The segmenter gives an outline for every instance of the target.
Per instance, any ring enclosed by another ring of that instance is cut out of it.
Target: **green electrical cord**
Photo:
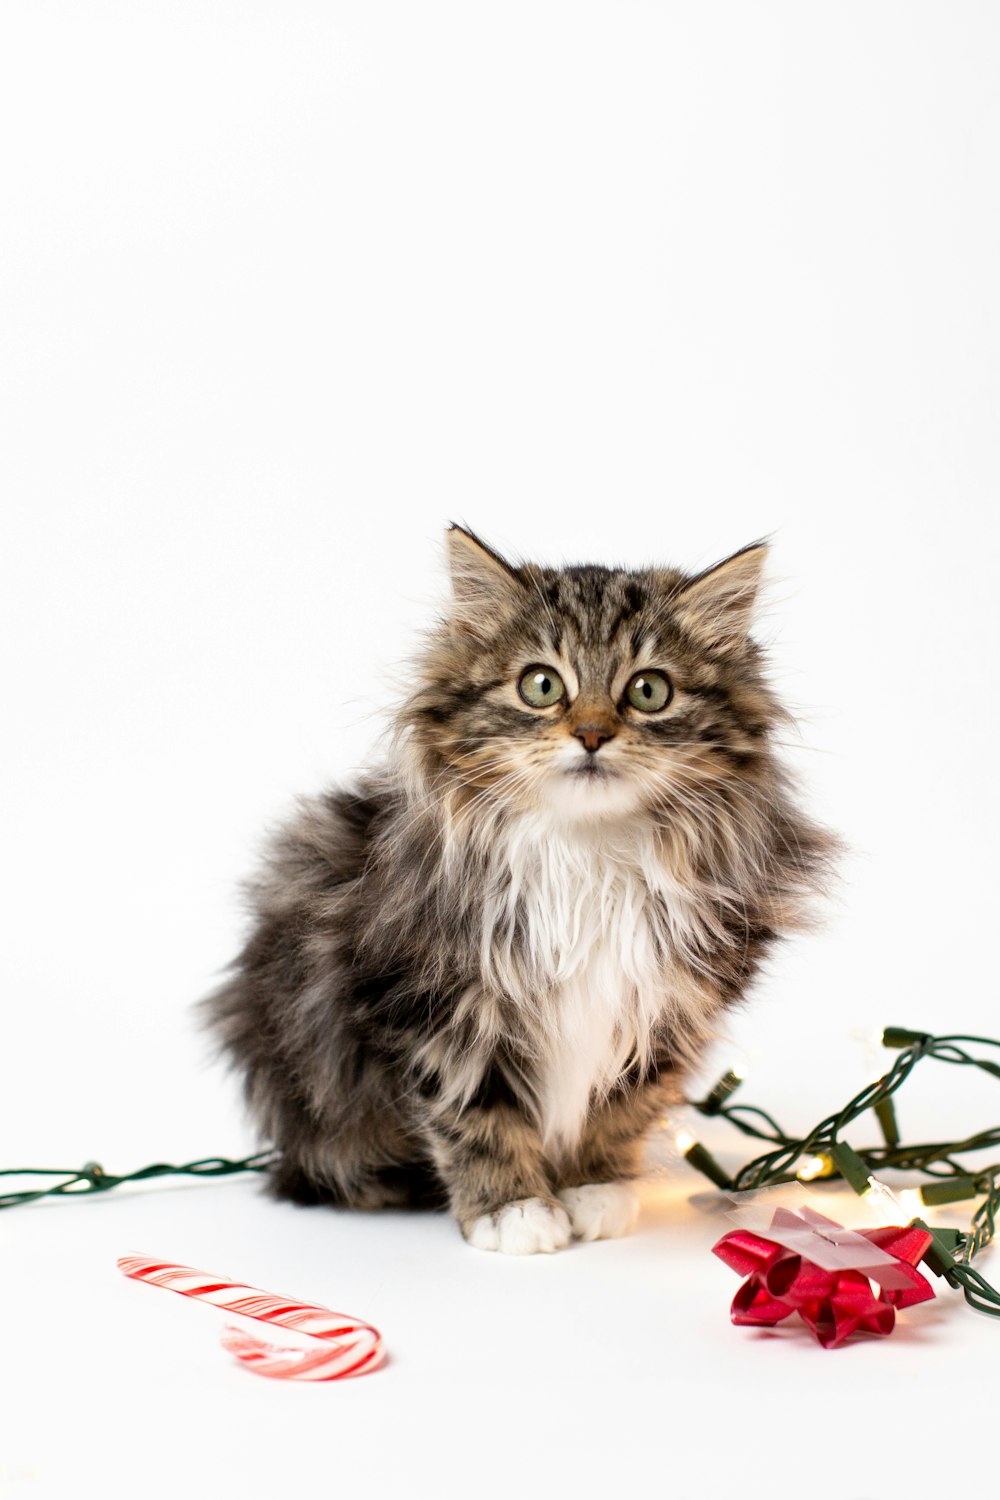
[[[266,1171],[278,1158],[278,1154],[269,1149],[238,1160],[216,1157],[197,1160],[181,1165],[160,1163],[150,1165],[127,1174],[115,1175],[106,1172],[100,1164],[94,1161],[87,1162],[81,1169],[8,1169],[0,1172],[0,1177],[17,1176],[53,1176],[63,1180],[46,1188],[11,1192],[0,1195],[0,1209],[12,1207],[45,1197],[106,1192],[124,1183],[169,1175],[188,1175],[200,1177],[218,1177],[246,1171]]]
[[[805,1157],[820,1161],[822,1177],[846,1179],[859,1193],[868,1190],[869,1178],[885,1168],[924,1172],[931,1180],[920,1191],[928,1206],[984,1195],[966,1231],[929,1228],[920,1217],[913,1220],[933,1236],[925,1261],[929,1268],[963,1293],[971,1307],[1000,1318],[1000,1295],[970,1263],[994,1239],[1000,1203],[1000,1161],[979,1169],[967,1168],[958,1157],[1000,1145],[1000,1125],[956,1141],[902,1144],[891,1098],[926,1057],[955,1066],[969,1066],[1000,1078],[1000,1064],[965,1051],[966,1045],[1000,1048],[1000,1040],[955,1034],[938,1037],[894,1026],[883,1031],[882,1044],[899,1052],[890,1069],[803,1137],[788,1135],[770,1113],[756,1106],[729,1101],[743,1080],[734,1071],[727,1072],[702,1101],[688,1101],[704,1115],[723,1117],[742,1134],[770,1144],[771,1149],[747,1162],[731,1178],[698,1141],[684,1152],[690,1163],[718,1187],[740,1192],[803,1179],[794,1165]],[[0,1172],[0,1176],[58,1177],[60,1181],[47,1187],[0,1194],[0,1210],[46,1197],[105,1192],[125,1183],[169,1175],[219,1177],[247,1171],[266,1172],[280,1160],[280,1152],[266,1149],[241,1159],[211,1157],[179,1165],[157,1163],[124,1175],[111,1175],[93,1160],[77,1170],[15,1168]],[[869,1109],[874,1112],[882,1130],[883,1144],[856,1150],[843,1139],[845,1129]]]
[[[882,1033],[883,1046],[901,1050],[888,1071],[801,1138],[787,1134],[769,1113],[755,1106],[728,1102],[741,1081],[737,1073],[727,1073],[702,1101],[690,1101],[702,1114],[723,1116],[744,1135],[772,1143],[772,1149],[741,1166],[725,1185],[737,1192],[804,1179],[793,1167],[805,1157],[822,1163],[817,1176],[844,1179],[861,1194],[869,1188],[869,1178],[886,1168],[925,1172],[933,1181],[920,1190],[926,1206],[985,1195],[966,1232],[929,1228],[920,1217],[911,1221],[928,1230],[933,1242],[925,1263],[955,1288],[961,1288],[968,1303],[978,1310],[1000,1318],[1000,1295],[970,1263],[994,1237],[1000,1201],[1000,1161],[973,1171],[956,1158],[1000,1145],[1000,1125],[959,1140],[904,1145],[900,1140],[892,1097],[926,1057],[954,1066],[973,1067],[1000,1079],[1000,1064],[965,1051],[966,1045],[1000,1048],[1000,1040],[958,1034],[939,1036],[891,1026]],[[875,1112],[885,1143],[863,1149],[852,1148],[843,1139],[843,1131],[868,1110]],[[684,1155],[718,1186],[722,1168],[697,1144]]]

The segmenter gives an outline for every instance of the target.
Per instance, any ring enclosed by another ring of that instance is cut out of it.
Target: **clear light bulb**
[[[920,1188],[905,1188],[898,1193],[898,1199],[906,1215],[907,1222],[916,1217],[920,1217],[926,1212]]]
[[[904,1205],[889,1186],[872,1175],[868,1177],[868,1186],[861,1195],[864,1202],[872,1207],[886,1225],[898,1225],[901,1221],[906,1223],[911,1215],[907,1215]]]

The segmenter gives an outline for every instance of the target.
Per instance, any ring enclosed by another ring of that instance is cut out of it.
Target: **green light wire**
[[[954,1287],[961,1288],[970,1307],[1000,1318],[1000,1295],[970,1263],[995,1237],[1000,1209],[1000,1162],[972,1171],[956,1159],[966,1153],[1000,1146],[1000,1125],[959,1140],[909,1144],[900,1143],[890,1099],[925,1057],[954,1066],[971,1066],[1000,1079],[1000,1064],[965,1051],[968,1046],[1000,1047],[997,1039],[956,1034],[938,1037],[893,1026],[883,1032],[883,1045],[899,1050],[891,1067],[881,1078],[869,1084],[838,1112],[828,1116],[802,1138],[787,1134],[770,1113],[756,1106],[729,1101],[741,1080],[728,1072],[702,1101],[689,1101],[704,1114],[723,1117],[744,1135],[769,1143],[772,1148],[741,1166],[727,1185],[734,1191],[744,1191],[797,1180],[793,1165],[804,1156],[828,1155],[833,1146],[846,1146],[842,1132],[865,1112],[874,1110],[883,1128],[884,1144],[854,1151],[873,1175],[883,1169],[920,1170],[937,1180],[968,1178],[984,1198],[973,1214],[966,1233],[936,1228],[926,1263]],[[157,1163],[126,1174],[112,1175],[92,1160],[79,1169],[7,1169],[0,1177],[59,1177],[52,1186],[0,1194],[0,1209],[18,1206],[41,1198],[102,1193],[125,1183],[172,1175],[214,1178],[244,1172],[266,1172],[280,1161],[280,1152],[269,1148],[240,1159],[209,1157],[180,1165]],[[835,1167],[828,1175],[840,1176]]]
[[[76,1195],[90,1195],[109,1191],[123,1183],[143,1180],[169,1175],[188,1175],[198,1177],[219,1177],[247,1171],[264,1172],[277,1161],[277,1153],[267,1149],[242,1159],[206,1158],[179,1165],[160,1163],[150,1165],[127,1174],[117,1175],[107,1173],[101,1165],[94,1161],[87,1162],[81,1169],[7,1169],[0,1172],[0,1176],[58,1177],[63,1180],[46,1188],[17,1191],[0,1195],[0,1209],[12,1207],[49,1196]]]
[[[968,1053],[966,1046],[1000,1047],[997,1039],[957,1034],[938,1037],[893,1026],[883,1032],[883,1046],[900,1049],[890,1068],[881,1078],[869,1084],[837,1113],[827,1116],[802,1138],[787,1134],[771,1115],[755,1106],[718,1099],[720,1084],[702,1101],[688,1101],[705,1114],[723,1116],[743,1134],[771,1144],[772,1149],[744,1164],[731,1178],[730,1189],[740,1192],[798,1180],[793,1166],[803,1157],[829,1155],[833,1147],[846,1145],[842,1132],[865,1112],[873,1109],[883,1127],[884,1144],[853,1151],[872,1175],[886,1168],[922,1171],[936,1180],[970,1179],[975,1193],[986,1195],[973,1214],[968,1232],[929,1230],[935,1238],[926,1263],[962,1292],[971,1307],[1000,1318],[1000,1295],[970,1263],[995,1236],[1000,1205],[1000,1161],[974,1171],[956,1159],[963,1154],[1000,1146],[1000,1125],[956,1141],[902,1144],[889,1101],[925,1057],[955,1066],[973,1067],[1000,1079],[1000,1064]],[[826,1176],[842,1176],[834,1164]]]

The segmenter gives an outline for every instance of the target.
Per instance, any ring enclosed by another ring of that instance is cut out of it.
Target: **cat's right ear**
[[[485,638],[493,633],[498,622],[524,600],[524,586],[515,570],[498,554],[467,529],[452,523],[446,537],[453,599],[451,617],[454,626],[479,638]]]

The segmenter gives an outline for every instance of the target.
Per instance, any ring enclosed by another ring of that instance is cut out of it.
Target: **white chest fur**
[[[589,1111],[635,1058],[648,1059],[656,1026],[671,1014],[693,1032],[706,1032],[712,1007],[707,988],[691,981],[689,969],[679,970],[676,956],[689,947],[699,920],[698,901],[663,865],[650,838],[634,831],[541,834],[527,826],[513,830],[502,852],[507,879],[499,884],[486,923],[491,965],[526,1010],[534,1041],[537,1106],[544,1145],[553,1156],[571,1150],[579,1139]],[[518,943],[508,941],[516,919]],[[520,963],[511,961],[511,952],[523,954]]]

